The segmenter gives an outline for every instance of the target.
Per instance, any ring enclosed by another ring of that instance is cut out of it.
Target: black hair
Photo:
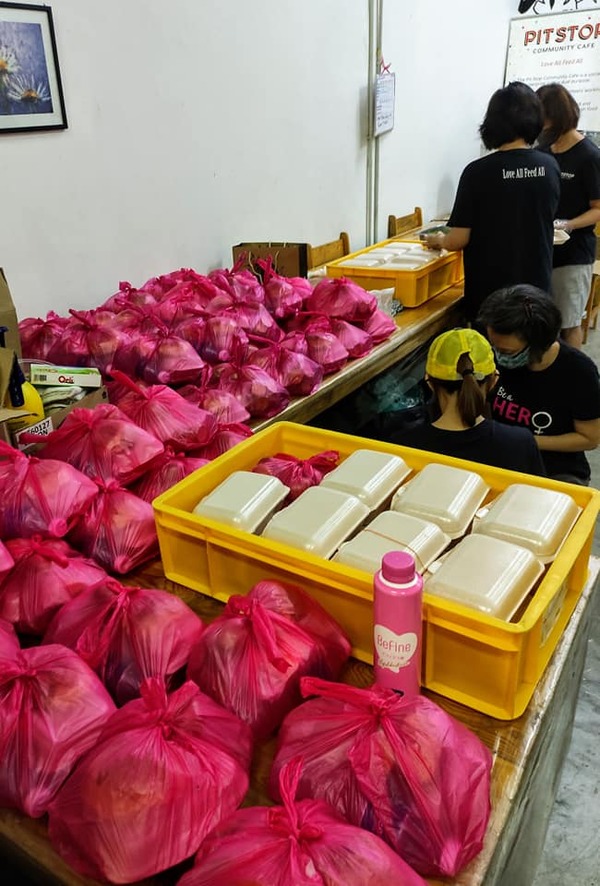
[[[545,142],[552,144],[562,135],[578,127],[580,113],[580,109],[575,99],[565,87],[557,83],[551,83],[538,88],[537,94],[541,101],[544,115],[544,123],[546,128],[544,132]]]
[[[486,148],[492,150],[520,138],[530,145],[534,144],[542,129],[543,123],[543,110],[541,100],[531,88],[522,82],[514,81],[494,93],[489,102],[485,117],[479,129],[480,136]]]
[[[487,414],[486,403],[488,393],[495,378],[494,374],[486,376],[481,382],[475,378],[473,363],[467,351],[459,357],[456,368],[458,374],[462,376],[461,380],[449,381],[429,377],[429,382],[439,402],[439,388],[451,394],[458,392],[457,405],[458,411],[462,421],[468,427],[473,427],[478,417]]]
[[[524,340],[529,347],[534,361],[539,361],[543,355],[557,339],[562,326],[562,319],[560,311],[550,296],[544,290],[529,284],[518,284],[497,290],[488,296],[481,305],[477,320],[478,324],[501,335],[515,335]]]

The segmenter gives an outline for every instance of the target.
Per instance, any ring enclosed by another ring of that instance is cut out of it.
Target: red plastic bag
[[[382,836],[421,876],[454,876],[481,851],[490,811],[490,778],[492,759],[489,751],[472,732],[423,695],[410,700],[378,686],[363,689],[306,677],[300,684],[303,696],[319,695],[289,714],[279,733],[279,745],[271,773],[270,791],[278,799],[278,772],[293,758],[302,755],[304,762],[297,796],[324,799],[349,821]]]
[[[37,534],[47,537],[63,537],[80,515],[88,509],[97,495],[97,485],[82,473],[63,461],[43,460],[28,456],[0,440],[0,537],[5,539],[31,536]]]
[[[333,886],[386,886],[426,886],[425,882],[377,836],[347,823],[331,806],[319,800],[295,800],[300,768],[300,761],[294,761],[282,769],[279,777],[283,807],[251,807],[236,811],[212,832],[202,844],[196,856],[194,867],[178,881],[178,886],[239,886],[250,883],[254,886],[311,886],[318,883]]]
[[[13,659],[20,648],[19,641],[11,623],[0,618],[0,660],[6,658]]]
[[[190,383],[195,380],[205,365],[198,353],[191,344],[171,333],[166,326],[157,319],[154,332],[145,336],[144,346],[140,352],[141,364],[138,369],[142,378],[150,384],[171,385]]]
[[[0,616],[13,624],[19,632],[42,635],[56,611],[85,589],[108,577],[104,570],[92,561],[84,558],[63,541],[34,536],[27,539],[17,539],[6,542],[15,564],[10,573],[0,578]]]
[[[213,377],[219,389],[231,393],[247,409],[251,416],[267,418],[277,414],[288,405],[290,397],[285,387],[258,366],[243,363],[236,359],[233,363],[226,364],[218,368]]]
[[[113,376],[127,391],[118,400],[119,408],[137,425],[164,443],[185,450],[195,449],[207,444],[214,436],[217,430],[217,420],[211,413],[191,404],[176,391],[164,385],[140,386],[119,371],[114,371]]]
[[[148,472],[131,487],[131,491],[145,501],[151,503],[155,498],[187,476],[205,465],[209,460],[205,458],[195,458],[179,452],[175,452],[172,448],[167,446],[163,454],[156,461]]]
[[[319,484],[325,475],[335,468],[339,462],[339,451],[328,450],[305,459],[301,459],[290,454],[280,453],[261,459],[252,470],[257,473],[273,476],[281,480],[290,490],[287,502],[292,501],[308,488]]]
[[[87,754],[51,805],[49,812],[49,834],[52,844],[66,862],[82,875],[117,883],[130,883],[156,874],[192,856],[207,834],[238,807],[247,790],[251,743],[248,727],[201,693],[190,681],[168,697],[159,680],[148,680],[142,687],[142,698],[128,703],[111,717],[97,745]]]
[[[365,320],[378,308],[376,298],[350,279],[343,277],[338,278],[324,277],[315,287],[312,294],[308,296],[305,302],[305,310],[323,313],[331,317],[335,317],[353,322]]]
[[[75,547],[94,559],[110,572],[125,574],[158,554],[158,546],[154,517],[152,506],[129,491],[124,489],[115,481],[102,482],[99,477],[96,484],[97,494],[91,505],[73,527],[69,539]]]
[[[250,418],[250,412],[229,392],[208,387],[208,380],[205,384],[189,385],[179,389],[178,393],[189,402],[213,414],[219,424],[225,424],[245,422]]]
[[[351,358],[357,358],[365,356],[372,351],[374,344],[373,340],[370,335],[358,326],[347,321],[336,318],[332,318],[331,323],[331,331],[339,340],[346,349]]]
[[[218,314],[207,319],[203,328],[203,340],[197,344],[198,352],[202,358],[211,364],[228,363],[236,356],[243,362],[248,350],[248,337],[246,333],[239,325],[235,317],[224,314]]]
[[[388,339],[391,335],[397,331],[397,327],[393,318],[378,308],[371,316],[360,324],[361,328],[369,334],[374,344],[380,343]]]
[[[291,396],[306,396],[314,392],[319,386],[323,378],[323,369],[321,365],[304,354],[285,347],[283,341],[278,343],[271,343],[266,347],[259,348],[250,357],[248,362],[261,368],[284,387]]]
[[[259,280],[248,269],[242,269],[245,259],[241,255],[231,269],[215,269],[208,274],[209,278],[218,288],[232,296],[236,303],[251,305],[264,304],[264,290]]]
[[[27,318],[19,322],[18,326],[23,358],[41,360],[46,360],[48,354],[55,343],[62,335],[63,331],[69,322],[69,318],[60,316],[53,311],[49,311],[45,320],[41,318]]]
[[[74,652],[61,646],[51,645],[20,650],[11,658],[0,658],[0,796],[0,805],[14,807],[32,817],[39,817],[45,813],[51,800],[79,759],[96,741],[103,725],[115,709],[114,703],[96,675]]]
[[[74,650],[99,676],[119,705],[139,695],[141,683],[148,677],[164,678],[167,687],[171,687],[176,675],[186,666],[192,649],[201,636],[203,625],[201,619],[177,596],[166,591],[123,586],[108,578],[85,591],[57,612],[44,637],[44,643],[60,643]]]
[[[292,316],[302,308],[303,298],[307,296],[313,291],[309,282],[302,278],[288,278],[276,273],[273,267],[272,258],[265,259],[257,259],[256,264],[262,271],[266,306],[273,316],[279,319]]]
[[[43,459],[56,459],[67,462],[90,477],[100,477],[103,481],[115,480],[125,486],[140,477],[163,451],[163,446],[159,439],[136,424],[117,405],[101,404],[92,409],[76,408],[70,412],[60,427],[45,437],[27,433],[23,435],[24,442],[39,442],[43,445],[38,454]]]
[[[304,674],[336,677],[350,655],[350,644],[337,623],[313,600],[298,588],[269,581],[256,583],[247,596],[233,595],[228,601],[222,614],[208,626],[191,653],[187,673],[205,692],[248,724],[257,738],[265,737],[278,727],[286,713],[300,700],[299,679]]]
[[[74,366],[96,366],[103,373],[110,371],[116,352],[122,345],[125,339],[123,333],[114,322],[115,316],[112,312],[99,309],[87,311],[77,311],[70,309],[71,319],[48,353],[48,360],[59,365]]]
[[[113,312],[117,314],[131,307],[139,307],[143,308],[150,307],[156,304],[156,297],[149,292],[142,290],[138,290],[126,281],[119,282],[119,290],[106,301],[102,304],[101,309]]]

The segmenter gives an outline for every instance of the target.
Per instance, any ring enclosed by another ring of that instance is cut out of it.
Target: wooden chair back
[[[416,228],[422,227],[423,221],[422,211],[421,207],[415,207],[412,213],[403,216],[397,217],[393,215],[388,215],[388,238],[394,237]]]
[[[584,316],[582,321],[583,339],[584,345],[587,341],[588,331],[592,329],[596,330],[598,314],[600,311],[600,261],[597,261],[594,266],[594,270],[598,269],[598,273],[594,272],[592,278],[592,282]]]
[[[307,261],[309,270],[318,267],[342,257],[350,253],[350,248],[349,235],[345,232],[341,232],[338,239],[318,246],[308,246],[308,252]]]

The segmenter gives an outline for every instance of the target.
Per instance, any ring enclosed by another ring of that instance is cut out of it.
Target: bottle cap
[[[406,584],[412,581],[415,575],[415,559],[411,553],[403,551],[392,551],[387,553],[383,556],[381,568],[382,576],[386,581],[397,584]]]

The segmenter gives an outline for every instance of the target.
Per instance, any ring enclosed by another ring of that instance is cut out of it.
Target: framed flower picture
[[[67,129],[67,121],[59,68],[51,9],[47,6],[0,2],[0,133]]]

